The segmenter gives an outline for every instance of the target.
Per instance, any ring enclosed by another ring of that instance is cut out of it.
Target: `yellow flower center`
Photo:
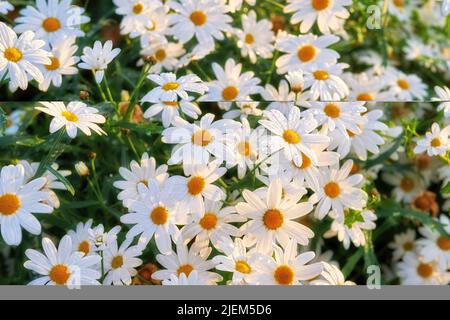
[[[68,111],[64,111],[63,113],[62,111],[62,115],[67,121],[72,122],[77,122],[78,120],[78,116],[73,113]]]
[[[79,252],[83,252],[86,256],[87,255],[90,253],[90,247],[91,247],[89,242],[85,240],[86,241],[83,241],[79,244],[78,249]]]
[[[358,95],[357,98],[358,101],[373,101],[373,97],[368,93],[362,93]]]
[[[240,155],[247,157],[249,157],[251,152],[250,143],[246,141],[244,142],[240,142],[237,146],[237,150]]]
[[[49,277],[52,281],[58,285],[65,285],[69,279],[70,275],[69,270],[67,266],[62,264],[60,264],[52,267],[51,271],[50,269]]]
[[[162,87],[163,90],[168,91],[175,90],[179,88],[179,84],[176,82],[169,82],[165,84]]]
[[[288,143],[291,144],[297,144],[301,142],[301,138],[299,134],[296,131],[289,129],[285,131],[284,130],[283,136],[284,140]]]
[[[291,267],[286,265],[278,266],[274,273],[274,277],[276,281],[279,285],[291,285],[294,281],[294,276],[295,276],[294,272]]]
[[[406,177],[407,178],[403,178],[400,184],[400,188],[404,191],[406,192],[410,192],[414,189],[415,185],[415,183],[413,179]]]
[[[312,163],[311,159],[303,153],[301,154],[302,156],[302,164],[299,168],[304,170],[310,167]]]
[[[406,242],[403,246],[404,251],[412,251],[414,247],[414,244],[411,242]]]
[[[249,33],[245,35],[245,40],[244,38],[245,43],[250,45],[254,43],[255,41],[255,39],[253,35]]]
[[[332,0],[311,0],[311,4],[313,8],[317,11],[321,11],[327,9],[330,5],[330,1]]]
[[[198,195],[202,193],[206,185],[206,182],[204,178],[202,177],[192,177],[189,181],[187,185],[189,193],[194,196]]]
[[[14,194],[6,193],[8,194],[1,195],[0,198],[0,214],[3,215],[8,216],[16,214],[17,210],[21,207],[21,203],[19,197]]]
[[[329,182],[331,183],[326,184],[324,188],[324,191],[326,195],[330,198],[334,199],[338,197],[340,196],[341,190],[340,185],[334,182]]]
[[[143,4],[139,2],[139,3],[134,4],[133,9],[133,13],[137,15],[141,14],[142,13],[144,9],[144,5]]]
[[[191,12],[190,19],[192,21],[195,26],[202,26],[207,22],[207,18],[206,14],[202,11],[198,11]]]
[[[123,256],[119,255],[113,258],[111,264],[112,268],[115,269],[121,268],[124,264],[124,260]]]
[[[433,268],[432,264],[428,264],[422,263],[418,266],[417,271],[417,273],[423,278],[428,278],[432,276],[433,272]]]
[[[170,107],[178,107],[178,102],[174,101],[164,101],[163,104]]]
[[[239,93],[239,89],[234,86],[229,86],[225,88],[222,93],[223,98],[227,101],[230,101],[236,99]]]
[[[317,51],[315,47],[311,45],[304,45],[298,50],[297,54],[300,61],[304,62],[308,62],[312,61],[316,57]]]
[[[399,8],[403,8],[404,6],[404,0],[393,0],[393,4],[397,7]]]
[[[324,109],[325,114],[329,117],[332,118],[338,118],[340,115],[340,111],[341,113],[339,106],[335,104],[327,104]]]
[[[321,81],[325,81],[329,79],[329,73],[323,70],[318,70],[313,73],[315,79]]]
[[[49,65],[45,65],[45,68],[50,71],[52,71],[56,70],[60,68],[60,62],[58,58],[54,57],[53,57],[49,59],[51,59],[51,63]]]
[[[442,144],[440,138],[434,138],[431,142],[431,146],[436,148],[441,146]]]
[[[9,48],[4,51],[4,56],[8,61],[16,63],[20,61],[23,57],[23,53],[18,49],[13,47],[14,48]]]
[[[50,33],[58,31],[61,27],[61,23],[57,18],[53,17],[46,18],[43,22],[42,26],[46,32]]]
[[[168,210],[164,207],[160,206],[159,207],[155,207],[152,211],[150,216],[152,221],[155,225],[163,225],[167,222],[169,214]]]
[[[204,229],[209,231],[210,230],[214,229],[216,227],[218,219],[216,214],[212,213],[206,213],[203,217],[199,222],[200,226]]]
[[[166,51],[164,49],[160,49],[155,52],[155,59],[160,62],[165,60],[167,56]]]
[[[197,130],[192,136],[192,143],[196,145],[204,147],[209,145],[213,140],[213,137],[208,131],[204,130]]]
[[[445,251],[449,251],[450,249],[450,239],[442,236],[438,238],[437,243],[438,247],[442,250]]]
[[[401,79],[397,81],[398,86],[403,90],[407,90],[410,89],[410,85],[408,81],[403,79]]]
[[[263,217],[263,221],[265,226],[270,230],[275,230],[279,228],[283,225],[284,221],[284,217],[282,213],[278,210],[276,209],[267,210]]]
[[[185,264],[185,265],[180,266],[177,271],[178,276],[182,275],[180,274],[184,274],[188,277],[193,270],[194,270],[193,266],[189,264]]]
[[[237,261],[235,265],[235,270],[241,273],[245,274],[249,274],[252,272],[252,268],[250,266],[246,261],[240,260],[241,261]]]

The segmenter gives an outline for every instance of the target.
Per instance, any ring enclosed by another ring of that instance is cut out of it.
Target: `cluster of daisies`
[[[384,279],[400,279],[401,284],[448,284],[450,280],[450,195],[433,193],[450,184],[450,89],[443,82],[431,86],[418,74],[406,73],[388,53],[432,71],[450,75],[449,40],[426,43],[411,37],[401,52],[386,52],[387,58],[374,51],[359,52],[355,58],[361,66],[356,73],[339,52],[339,45],[347,40],[346,24],[351,18],[353,0],[289,0],[278,4],[298,31],[290,33],[276,26],[277,20],[260,16],[257,0],[113,0],[122,36],[140,44],[140,59],[134,62],[142,72],[134,93],[127,99],[126,114],[105,114],[89,101],[39,102],[34,109],[50,118],[49,131],[58,146],[62,138],[110,134],[108,121],[129,121],[136,110],[144,109],[140,122],[153,123],[161,127],[160,140],[169,157],[161,164],[148,152],[112,173],[121,176],[113,183],[123,210],[117,225],[107,231],[100,217],[81,222],[58,241],[44,232],[42,250],[26,249],[24,267],[37,277],[29,284],[70,286],[152,284],[175,285],[353,285],[331,252],[323,252],[333,237],[348,254],[353,247],[369,249],[379,220],[377,210],[383,195],[403,207],[428,217],[433,223],[414,225],[405,233],[394,234],[390,262],[383,261]],[[90,19],[84,9],[66,0],[39,0],[21,9],[13,24],[0,22],[0,86],[7,83],[10,91],[27,90],[30,84],[45,92],[59,86],[84,70],[89,70],[103,100],[115,103],[108,80],[108,67],[118,63],[122,50],[110,40],[78,48]],[[22,160],[0,167],[0,237],[7,246],[20,246],[23,230],[37,237],[43,233],[37,214],[51,214],[60,209],[60,196],[68,191],[72,171],[59,168],[59,164]],[[434,17],[434,28],[445,24],[448,2],[441,5],[391,0],[387,11],[407,29],[412,10],[418,10],[420,17]],[[233,43],[241,57],[230,56],[221,63],[211,61],[205,71],[197,64],[218,52],[217,46],[224,42]],[[19,134],[26,111],[16,110],[7,115],[5,135]],[[245,67],[266,60],[272,65],[269,79]],[[422,132],[410,124],[431,114],[437,114]],[[89,177],[90,169],[80,161],[73,167],[80,177]],[[0,1],[1,15],[15,9],[8,1]],[[217,103],[216,114],[203,110]],[[430,100],[412,106],[406,102]],[[145,261],[149,253],[157,261]],[[316,225],[326,226],[324,231],[317,230]],[[416,228],[422,237],[416,240]],[[139,92],[145,86],[149,92]]]

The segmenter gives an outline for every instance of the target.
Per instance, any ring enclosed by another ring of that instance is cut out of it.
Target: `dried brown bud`
[[[88,91],[86,91],[82,90],[81,92],[80,90],[79,96],[81,100],[85,100],[89,99],[90,95]]]
[[[434,217],[438,216],[439,210],[439,206],[436,200],[436,194],[435,194],[431,192],[427,191],[420,194],[413,200],[412,204],[413,208],[430,214]]]

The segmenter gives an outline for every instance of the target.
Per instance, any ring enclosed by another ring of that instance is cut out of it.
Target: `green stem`
[[[108,100],[106,96],[104,91],[99,83],[96,81],[95,76],[95,72],[93,69],[92,71],[94,78],[94,80],[100,93],[102,98],[104,102],[108,102]]]
[[[143,68],[137,84],[131,95],[130,101],[126,115],[126,119],[131,120],[132,118],[133,112],[138,100],[138,98],[139,92],[147,76],[150,66],[149,64],[145,64]]]
[[[64,127],[63,129],[59,130],[52,144],[48,153],[45,158],[41,161],[39,166],[34,177],[34,179],[41,177],[46,171],[46,166],[53,164],[49,162],[53,162],[57,159],[52,159],[54,153],[60,145],[62,140],[65,135],[66,131]]]
[[[7,77],[8,72],[5,71],[4,75],[3,76],[0,81],[0,87],[2,87]]]
[[[115,100],[114,99],[110,88],[109,83],[105,74],[104,79],[105,85],[107,92],[109,100],[110,100],[113,104]]]

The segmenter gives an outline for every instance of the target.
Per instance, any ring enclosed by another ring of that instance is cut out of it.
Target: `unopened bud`
[[[80,177],[85,177],[89,176],[89,169],[84,162],[81,161],[75,164],[75,169],[77,173]]]

